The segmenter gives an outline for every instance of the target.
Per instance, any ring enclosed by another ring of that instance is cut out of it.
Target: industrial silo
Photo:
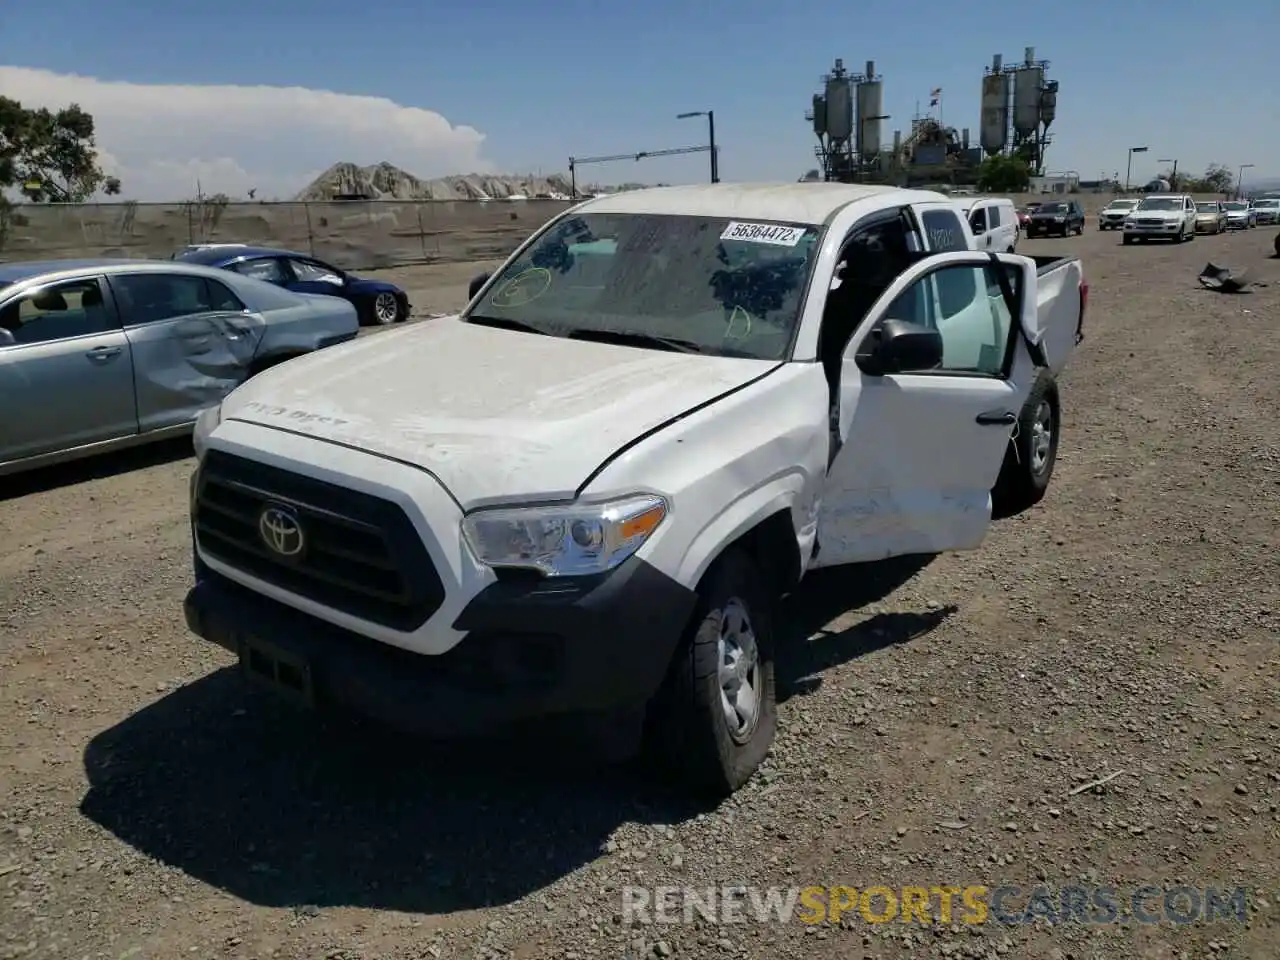
[[[836,69],[827,81],[825,92],[826,133],[832,141],[848,141],[853,134],[854,118],[854,106],[850,79],[843,69],[842,60],[836,59]]]
[[[1040,121],[1046,129],[1050,126],[1056,117],[1056,107],[1058,88],[1058,81],[1045,81],[1040,98]]]
[[[1024,139],[1033,136],[1038,130],[1040,122],[1040,110],[1044,68],[1034,62],[1035,49],[1029,46],[1025,52],[1025,63],[1014,72],[1014,93],[1013,126],[1018,139]]]
[[[874,61],[867,61],[864,79],[858,83],[856,90],[856,114],[858,123],[856,145],[859,156],[865,162],[878,156],[881,149],[881,118],[883,114],[883,88],[881,79],[874,74]]]
[[[1002,58],[998,54],[993,57],[991,71],[983,78],[981,102],[980,145],[988,155],[997,155],[1005,148],[1008,138],[1009,76],[1002,70]]]
[[[827,118],[826,101],[823,94],[814,94],[812,100],[812,110],[813,128],[816,135],[820,138],[826,134],[827,126]]]

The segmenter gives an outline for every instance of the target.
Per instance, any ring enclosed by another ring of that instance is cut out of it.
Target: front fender
[[[734,542],[772,515],[785,510],[790,515],[799,550],[801,573],[807,568],[816,538],[818,501],[805,504],[806,488],[810,486],[803,472],[795,467],[770,478],[727,505],[704,526],[691,542],[678,569],[677,581],[687,585],[696,585],[727,545]]]
[[[348,284],[344,292],[350,297],[365,297],[385,293],[401,294],[403,292],[398,286],[384,281],[360,280]]]

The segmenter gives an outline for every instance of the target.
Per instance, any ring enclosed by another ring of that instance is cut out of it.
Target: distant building
[[[1077,174],[1068,173],[1066,174],[1053,174],[1042,176],[1034,176],[1030,178],[1029,191],[1034,194],[1066,194],[1080,189],[1080,180]]]

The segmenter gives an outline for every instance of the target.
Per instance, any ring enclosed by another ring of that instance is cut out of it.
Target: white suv
[[[1194,239],[1196,211],[1194,199],[1190,195],[1168,194],[1146,196],[1124,220],[1123,231],[1123,244],[1130,244],[1136,240],[1143,241],[1154,238],[1176,242]]]

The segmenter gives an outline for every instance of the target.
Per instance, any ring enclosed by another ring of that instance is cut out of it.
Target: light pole
[[[710,161],[710,177],[713,184],[719,183],[718,154],[715,139],[714,110],[681,113],[677,115],[677,119],[685,119],[706,116],[708,120],[708,126]]]
[[[1131,192],[1131,171],[1133,154],[1148,151],[1149,147],[1145,146],[1130,147],[1128,153],[1128,163],[1126,173],[1125,187],[1126,193]]]
[[[1243,171],[1256,165],[1252,163],[1240,164],[1238,175],[1236,181],[1236,185],[1237,199],[1243,199],[1244,195],[1243,190]]]
[[[1172,190],[1176,191],[1178,189],[1177,184],[1177,168],[1178,162],[1176,158],[1171,159],[1159,159],[1157,163],[1172,163],[1171,181],[1170,185]]]

